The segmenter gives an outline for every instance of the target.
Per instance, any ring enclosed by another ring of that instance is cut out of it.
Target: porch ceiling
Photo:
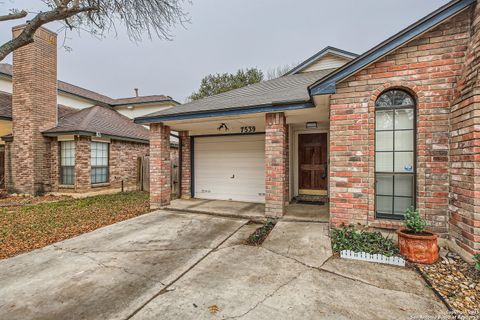
[[[189,131],[191,136],[198,135],[229,134],[242,133],[242,127],[255,127],[255,132],[265,132],[265,113],[256,113],[254,114],[216,117],[171,121],[164,121],[163,124],[170,126],[173,131]],[[297,110],[293,110],[285,111],[286,119],[288,124],[298,125],[302,125],[307,122],[314,121],[318,122],[320,126],[328,126],[329,119],[328,107],[320,102],[317,107]],[[228,130],[222,125],[225,124]]]

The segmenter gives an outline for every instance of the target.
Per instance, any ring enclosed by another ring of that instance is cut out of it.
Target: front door
[[[323,195],[327,195],[327,174],[328,170],[327,145],[327,133],[316,133],[314,134],[299,134],[299,194]]]

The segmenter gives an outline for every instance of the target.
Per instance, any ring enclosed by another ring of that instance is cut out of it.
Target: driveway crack
[[[395,292],[406,293],[403,291],[390,288],[385,288],[354,277],[350,277],[346,275],[337,273],[333,271],[323,268],[325,264],[329,261],[335,257],[331,256],[326,260],[318,267],[314,267],[296,259],[277,252],[273,250],[266,248],[262,246],[262,248],[272,253],[294,261],[306,267],[317,271],[322,272],[328,273],[342,278],[361,283],[368,286],[373,287],[384,290],[387,290]],[[410,293],[419,297],[424,298],[424,297],[415,293]]]
[[[125,318],[127,320],[132,318],[153,300],[161,295],[170,292],[169,288],[182,278],[213,252],[214,252],[227,241],[243,227],[249,222],[245,221],[229,235],[224,239],[215,247],[209,251],[203,256],[199,259],[186,270],[183,272],[176,278],[169,283],[165,285],[165,287],[155,294],[144,303]]]
[[[241,315],[226,317],[222,319],[236,319],[241,318],[245,316],[254,310],[262,304],[267,300],[275,295],[278,291],[287,286],[294,281],[300,277],[305,271],[304,269],[303,271],[299,272],[296,276],[283,283],[270,293],[266,295],[252,307]]]
[[[143,278],[147,280],[159,283],[162,285],[166,285],[157,279],[133,272],[124,267],[116,266],[109,265],[102,262],[87,254],[90,252],[81,252],[74,250],[63,248],[56,245],[52,245],[55,249],[66,252],[78,255],[87,258],[98,265],[98,266],[109,269],[115,269],[120,270],[125,273],[135,276]]]

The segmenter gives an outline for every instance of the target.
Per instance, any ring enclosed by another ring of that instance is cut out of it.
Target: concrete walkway
[[[0,262],[0,319],[265,319],[406,319],[412,316],[444,314],[446,310],[415,272],[407,269],[341,260],[331,257],[330,242],[325,224],[279,222],[261,247],[244,246],[244,240],[259,226],[240,219],[226,219],[207,215],[181,214],[159,211],[107,227],[82,236]]]

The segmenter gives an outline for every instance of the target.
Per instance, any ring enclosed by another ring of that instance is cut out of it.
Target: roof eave
[[[89,136],[97,136],[97,133],[94,132],[75,130],[71,131],[67,131],[49,132],[48,131],[41,133],[45,136],[50,137],[56,137],[64,135],[68,135]],[[119,140],[124,141],[141,143],[145,144],[149,144],[149,140],[148,140],[137,138],[126,137],[114,135],[110,135],[101,133],[101,137],[104,138],[109,138],[115,140]]]
[[[283,111],[305,109],[314,107],[314,104],[310,101],[299,101],[286,104],[273,104],[227,109],[223,109],[211,111],[193,112],[177,114],[153,116],[149,117],[139,117],[134,119],[134,123],[141,124],[157,123],[167,121],[185,120],[192,119],[197,119],[213,117],[229,116],[259,113],[263,113]]]
[[[435,27],[441,23],[464,10],[477,1],[475,0],[459,0],[448,3],[420,20],[401,31],[337,70],[333,73],[321,79],[309,88],[311,96],[317,95],[330,94],[336,93],[336,84],[346,78],[361,70],[374,62],[410,41]]]
[[[319,59],[328,54],[331,54],[341,56],[346,58],[353,59],[359,56],[360,55],[350,52],[344,50],[329,46],[327,46],[317,53],[304,61],[286,73],[284,74],[287,75],[292,75],[306,68],[312,64]]]
[[[113,108],[118,107],[130,106],[143,105],[149,104],[168,103],[172,103],[178,105],[180,105],[180,103],[175,100],[171,99],[166,99],[164,100],[151,101],[143,102],[131,103],[127,103],[111,104],[111,105]]]

